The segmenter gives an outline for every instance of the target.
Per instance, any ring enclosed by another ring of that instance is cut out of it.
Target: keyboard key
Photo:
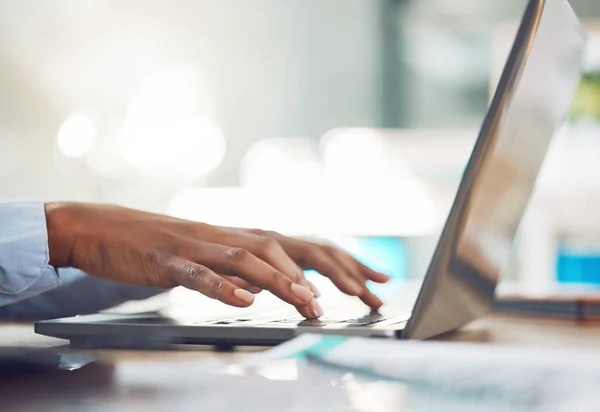
[[[299,323],[298,322],[298,326],[310,326],[314,327],[323,326],[333,322],[328,322],[324,320],[316,319],[310,320],[306,319]]]
[[[357,324],[364,325],[380,322],[387,319],[382,316],[383,315],[377,314],[370,314],[359,318],[349,319],[340,321],[340,323],[345,323],[359,325]]]
[[[214,324],[221,325],[236,324],[240,323],[247,322],[251,321],[251,319],[225,319],[227,320],[223,320],[215,322],[214,323]]]
[[[382,318],[382,319],[373,320],[369,321],[361,321],[353,322],[349,321],[339,322],[345,324],[348,326],[365,326],[374,324],[385,320],[387,320]]]
[[[275,320],[268,322],[269,323],[283,323],[296,324],[304,321],[306,319],[302,318],[288,318],[284,319]]]

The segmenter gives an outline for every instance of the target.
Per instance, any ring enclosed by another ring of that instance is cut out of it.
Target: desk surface
[[[203,361],[211,359],[223,359],[258,350],[262,348],[246,348],[230,353],[216,353],[206,347],[187,347],[177,351],[132,351],[114,350],[84,351],[70,350],[63,340],[39,336],[33,334],[31,325],[9,325],[0,325],[0,346],[25,346],[37,348],[60,347],[68,353],[89,353],[100,356],[101,360],[74,371],[52,371],[11,374],[0,371],[0,409],[9,411],[30,410],[92,411],[105,410],[135,410],[148,409],[165,410],[165,399],[176,400],[174,410],[199,410],[203,390],[190,378],[197,375]],[[480,342],[504,345],[514,344],[527,346],[600,350],[600,322],[582,323],[563,321],[494,316],[473,323],[463,330],[439,338],[445,341]],[[232,396],[224,386],[223,396]]]

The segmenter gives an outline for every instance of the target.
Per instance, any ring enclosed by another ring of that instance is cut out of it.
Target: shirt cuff
[[[44,203],[36,201],[25,201],[0,203],[0,305],[10,304],[37,294],[42,293],[59,285],[60,281],[56,271],[49,263],[49,252],[45,210]]]

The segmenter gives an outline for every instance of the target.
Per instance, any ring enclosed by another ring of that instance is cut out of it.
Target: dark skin
[[[254,294],[264,289],[297,308],[301,315],[309,319],[321,317],[323,312],[317,300],[319,293],[315,286],[305,279],[303,270],[313,269],[327,277],[344,293],[359,297],[366,305],[375,310],[382,305],[382,301],[367,289],[367,281],[385,283],[390,278],[365,266],[346,253],[334,247],[288,237],[275,232],[212,226],[207,224],[183,220],[116,206],[76,203],[51,203],[46,205],[46,211],[51,265],[55,267],[75,267],[93,276],[127,284],[156,287],[167,289],[182,286],[236,307],[248,307],[254,302]]]

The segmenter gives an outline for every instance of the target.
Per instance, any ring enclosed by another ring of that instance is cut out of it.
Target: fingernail
[[[312,299],[312,300],[309,306],[310,306],[310,311],[314,317],[314,318],[318,318],[322,316],[324,312],[321,306],[317,300],[316,299]]]
[[[308,281],[308,286],[310,290],[314,293],[315,297],[319,298],[320,296],[321,298],[321,294],[320,292],[313,283]]]
[[[243,301],[248,303],[252,303],[254,300],[254,295],[248,291],[244,289],[235,289],[233,293],[239,299]]]
[[[304,301],[308,301],[316,295],[308,289],[298,284],[294,283],[293,283],[291,287],[291,289],[292,293],[302,300]]]

